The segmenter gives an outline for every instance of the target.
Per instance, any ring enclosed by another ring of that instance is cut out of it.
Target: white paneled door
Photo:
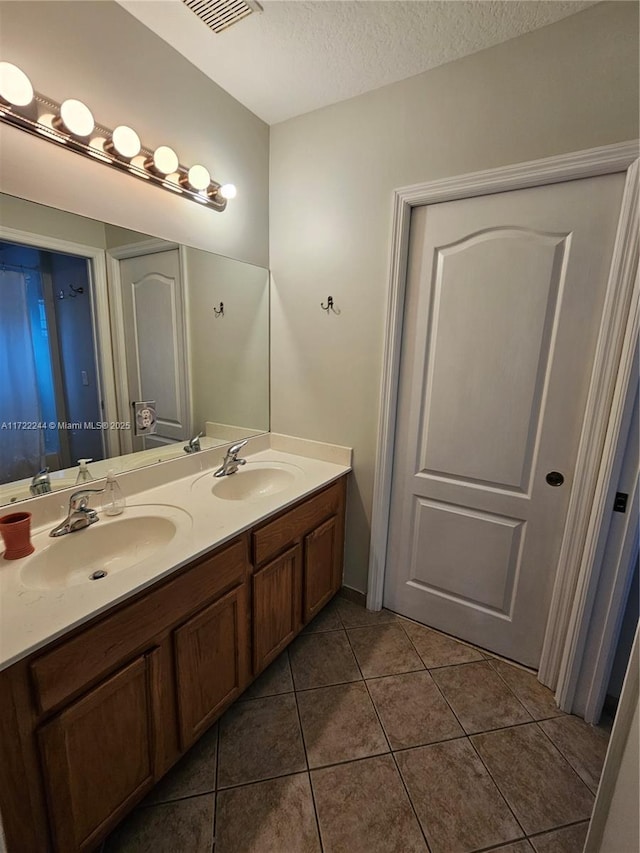
[[[384,603],[393,610],[532,667],[538,667],[565,522],[625,178],[616,174],[414,208],[412,213]]]
[[[184,298],[178,249],[126,258],[120,262],[120,271],[130,412],[133,421],[133,401],[156,401],[157,430],[155,435],[132,438],[134,452],[189,438],[188,381],[188,365],[184,323]]]

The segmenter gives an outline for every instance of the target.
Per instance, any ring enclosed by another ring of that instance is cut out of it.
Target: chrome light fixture
[[[176,153],[169,146],[161,145],[153,149],[143,146],[135,130],[125,125],[120,125],[112,130],[96,123],[90,109],[81,101],[72,98],[58,103],[34,91],[30,80],[21,69],[9,62],[0,61],[0,121],[119,169],[125,173],[180,194],[184,197],[221,211],[227,207],[227,200],[237,196],[234,184],[220,184],[212,179],[208,170],[198,163],[190,167],[182,166]]]

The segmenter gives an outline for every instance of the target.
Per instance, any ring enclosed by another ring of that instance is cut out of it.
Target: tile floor
[[[607,744],[608,733],[558,711],[550,693],[530,673],[388,612],[374,614],[340,596],[333,600],[105,843],[104,853],[387,853],[493,851],[504,853],[581,853]]]

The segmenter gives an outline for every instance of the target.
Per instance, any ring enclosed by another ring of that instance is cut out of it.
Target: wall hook
[[[64,291],[61,289],[58,294],[58,299],[61,300],[65,299],[68,295],[69,298],[76,298],[76,296],[84,294],[84,287],[81,286],[76,288],[72,284],[68,284],[68,293],[65,295]]]
[[[327,312],[332,311],[336,314],[341,314],[340,310],[334,306],[333,296],[328,296],[326,305],[321,302],[321,308]]]
[[[214,316],[217,317],[224,316],[224,306],[222,301],[221,301],[218,308],[217,309],[214,305],[213,312],[214,310]]]

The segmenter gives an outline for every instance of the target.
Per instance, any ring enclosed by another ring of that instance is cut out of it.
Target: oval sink
[[[303,473],[301,468],[291,463],[279,462],[256,461],[249,462],[235,473],[221,478],[216,478],[210,473],[198,477],[192,485],[192,490],[205,489],[219,499],[233,501],[250,501],[263,499],[281,492],[292,486],[295,480]]]
[[[247,500],[271,496],[285,490],[293,483],[295,476],[291,471],[281,468],[255,468],[257,469],[240,470],[234,474],[225,477],[215,481],[212,490],[214,496],[226,500]]]
[[[44,532],[35,537],[36,552],[25,560],[21,572],[21,580],[25,586],[37,589],[49,589],[62,588],[98,581],[113,574],[139,564],[167,545],[187,523],[190,528],[191,518],[189,514],[175,507],[149,507],[128,507],[123,516],[111,519],[102,515],[100,520],[87,528],[58,538],[51,538]]]

